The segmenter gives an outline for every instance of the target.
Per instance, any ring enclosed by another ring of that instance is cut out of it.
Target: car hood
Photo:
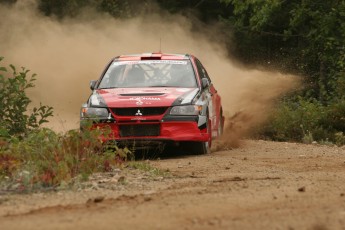
[[[194,98],[199,91],[199,88],[172,88],[161,87],[157,88],[124,88],[102,89],[95,90],[90,99],[91,104],[95,98],[101,99],[105,105],[111,108],[136,107],[158,107],[176,105],[183,104],[187,104],[191,103]]]

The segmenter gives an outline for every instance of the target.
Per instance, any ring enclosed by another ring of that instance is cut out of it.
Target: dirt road
[[[262,141],[245,141],[242,147],[235,149],[215,152],[209,155],[197,156],[184,156],[150,161],[151,165],[162,170],[154,172],[124,169],[113,173],[93,176],[87,188],[74,191],[64,191],[23,195],[0,195],[0,229],[138,229],[308,229],[312,230],[335,229],[345,229],[345,148],[287,143],[278,143]]]

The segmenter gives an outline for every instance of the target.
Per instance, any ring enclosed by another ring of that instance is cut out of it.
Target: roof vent
[[[144,54],[141,58],[141,60],[161,60],[162,54],[160,53],[152,53],[150,54]]]

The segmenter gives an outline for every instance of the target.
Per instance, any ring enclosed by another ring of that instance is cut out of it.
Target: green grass
[[[149,162],[143,161],[131,161],[127,163],[127,167],[140,170],[141,171],[148,173],[150,176],[155,177],[168,177],[170,176],[170,172],[167,170],[162,170],[158,168],[152,166]]]

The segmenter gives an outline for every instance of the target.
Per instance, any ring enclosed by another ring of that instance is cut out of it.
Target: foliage
[[[133,12],[132,11],[129,5],[129,3],[128,1],[110,0],[104,0],[99,3],[98,8],[100,11],[109,13],[111,15],[114,17],[116,17],[129,18]]]
[[[0,151],[0,186],[12,190],[30,190],[45,187],[53,187],[58,186],[64,183],[68,183],[74,178],[78,177],[87,178],[91,173],[98,172],[110,171],[132,157],[133,153],[126,148],[121,149],[116,146],[102,142],[101,137],[109,135],[109,130],[105,127],[101,129],[97,128],[92,129],[90,123],[85,123],[83,131],[75,130],[71,130],[64,134],[59,134],[49,129],[39,127],[44,123],[48,122],[47,118],[52,116],[52,107],[40,105],[40,108],[33,108],[32,113],[28,113],[28,107],[31,101],[26,94],[26,90],[34,87],[35,74],[28,76],[29,71],[23,68],[19,73],[14,66],[10,65],[12,71],[12,75],[8,76],[6,67],[0,67]]]
[[[235,30],[235,39],[236,47],[234,51],[238,58],[248,63],[255,63],[267,66],[267,62],[275,67],[285,71],[297,73],[305,76],[306,88],[305,97],[315,98],[325,104],[329,103],[335,97],[343,97],[345,56],[344,48],[345,34],[345,2],[336,0],[326,1],[319,0],[291,1],[282,1],[278,0],[270,1],[255,0],[251,1],[227,0],[219,0],[234,7],[233,15],[224,20],[233,26]]]
[[[131,161],[133,162],[128,162],[127,167],[140,170],[146,172],[151,176],[155,177],[160,176],[166,177],[169,176],[169,171],[167,170],[165,171],[152,166],[148,161],[142,162],[144,161]]]
[[[225,16],[226,14],[230,12],[228,7],[218,1],[210,0],[186,0],[182,1],[170,0],[67,0],[62,0],[58,1],[54,0],[39,0],[39,10],[48,16],[57,16],[58,18],[71,17],[77,16],[83,9],[90,8],[96,10],[99,12],[107,13],[113,17],[122,19],[131,18],[140,15],[146,15],[158,12],[157,11],[158,7],[173,14],[182,14],[189,17],[196,15],[204,22],[213,22],[218,20],[219,15]]]
[[[60,0],[39,0],[38,3],[38,7],[45,15],[50,16],[56,16],[60,18],[62,18],[65,16],[75,16],[79,13],[80,9],[81,9],[92,3],[94,1],[89,0],[83,1],[85,0],[70,0],[66,1]]]
[[[40,104],[38,108],[34,107],[31,113],[28,113],[28,108],[31,102],[31,101],[26,94],[27,89],[34,87],[34,82],[36,79],[35,73],[28,77],[30,71],[23,68],[18,73],[14,66],[10,64],[10,68],[12,71],[12,76],[6,77],[7,69],[4,67],[0,66],[0,138],[8,138],[13,135],[21,136],[26,135],[30,131],[37,128],[44,123],[48,122],[47,118],[53,115],[53,109],[52,107]],[[4,58],[0,58],[1,61]]]
[[[307,143],[315,141],[322,143],[333,143],[337,145],[345,145],[345,138],[343,130],[345,129],[344,121],[345,119],[345,102],[341,100],[341,101],[326,106],[315,100],[307,100],[301,97],[298,97],[293,100],[291,98],[281,103],[275,110],[268,122],[262,128],[259,132],[263,135],[272,139],[280,141],[301,141]]]
[[[62,183],[69,183],[74,178],[81,176],[85,179],[91,174],[97,172],[104,172],[113,170],[113,168],[118,167],[128,158],[132,156],[132,153],[126,149],[113,148],[114,146],[106,146],[99,138],[101,134],[104,134],[104,130],[97,129],[80,132],[77,130],[71,130],[65,134],[58,134],[48,128],[43,128],[31,132],[22,140],[12,138],[11,142],[0,150],[0,178],[6,178],[15,184],[10,184],[10,188],[26,190],[31,190],[37,188],[58,186]]]
[[[90,8],[102,12],[107,13],[114,17],[119,18],[129,18],[134,16],[146,9],[147,6],[150,1],[144,0],[70,0],[66,1],[46,0],[39,0],[38,3],[39,3],[38,7],[45,15],[50,16],[56,16],[59,18],[70,17],[74,17],[81,13],[85,9]]]
[[[264,134],[272,139],[309,142],[312,140],[329,141],[340,144],[345,128],[343,124],[345,91],[345,50],[345,2],[336,0],[324,1],[320,0],[288,1],[275,0],[271,1],[254,0],[250,1],[230,0],[219,0],[222,2],[233,7],[233,13],[222,19],[234,32],[234,45],[232,51],[234,56],[248,64],[260,65],[279,69],[286,72],[299,74],[304,76],[304,91],[292,98],[285,100],[282,105],[278,108],[271,121],[264,129]]]
[[[0,4],[6,4],[11,5],[9,4],[14,4],[17,0],[0,0]]]
[[[325,115],[323,111],[323,107],[321,104],[314,101],[306,101],[299,96],[296,101],[288,101],[281,103],[281,105],[277,107],[270,120],[266,125],[263,132],[265,135],[270,137],[275,140],[282,141],[299,141],[305,139],[309,137],[310,140],[315,138],[320,139],[325,138],[322,131],[321,122]]]

